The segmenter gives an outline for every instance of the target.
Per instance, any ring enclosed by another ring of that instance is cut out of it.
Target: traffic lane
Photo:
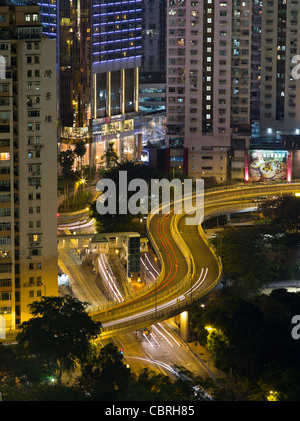
[[[134,333],[127,333],[111,339],[119,349],[124,349],[124,360],[134,372],[138,373],[145,368],[168,375],[175,380],[174,367],[183,368],[190,371],[195,376],[206,378],[210,376],[204,363],[194,356],[190,349],[186,344],[166,322],[162,322],[151,325],[151,334],[145,335],[140,329]]]
[[[206,271],[208,268],[206,276],[199,289],[204,290],[209,286],[218,278],[219,274],[219,267],[215,257],[210,249],[200,235],[198,229],[198,225],[186,225],[186,215],[179,219],[178,230],[184,241],[192,254],[195,266],[195,276],[192,282],[195,282],[199,276],[202,270]]]
[[[160,214],[154,215],[150,222],[149,227],[156,245],[161,252],[165,267],[165,274],[162,280],[156,286],[155,281],[152,289],[139,296],[120,304],[115,304],[114,310],[123,310],[139,302],[143,302],[143,309],[153,308],[153,298],[156,297],[157,303],[159,303],[161,294],[180,283],[186,275],[188,270],[187,262],[180,248],[180,242],[172,237],[171,232],[171,228],[173,213],[165,215]],[[193,283],[197,281],[200,274],[204,274],[201,283],[201,289],[206,289],[210,283],[214,282],[219,275],[219,267],[212,253],[198,232],[198,226],[187,226],[185,223],[185,216],[181,216],[178,227],[184,240],[190,249],[195,263],[195,276],[192,280]],[[186,287],[186,291],[192,287],[192,283],[187,282]],[[110,318],[111,311],[107,308],[106,317]],[[99,311],[98,316],[105,311]],[[175,289],[174,296],[177,294]]]
[[[120,310],[125,313],[127,308],[141,302],[143,303],[143,309],[153,308],[153,298],[155,298],[157,305],[161,299],[159,294],[163,294],[163,301],[165,298],[165,292],[170,290],[171,287],[182,281],[188,270],[187,264],[178,245],[171,235],[172,214],[166,214],[164,215],[155,215],[152,219],[150,226],[151,231],[158,248],[161,252],[165,267],[165,275],[158,283],[154,282],[152,288],[136,297],[115,305],[113,310],[109,308],[105,310],[101,310],[94,313],[94,315],[98,317],[105,313],[105,320],[114,319],[115,312]],[[174,290],[174,295],[177,293]]]
[[[180,248],[180,246],[172,236],[171,233],[171,228],[173,213],[166,215],[155,215],[152,219],[149,227],[155,242],[158,248],[161,252],[161,255],[164,262],[165,270],[165,275],[162,281],[157,288],[157,292],[161,291],[164,288],[175,285],[183,279],[187,273],[188,269],[186,260]]]
[[[106,300],[101,290],[101,286],[96,276],[91,273],[90,268],[78,264],[74,257],[72,253],[68,251],[60,251],[58,257],[58,263],[69,276],[72,281],[72,290],[75,296],[81,300],[90,303],[89,307],[93,308],[97,306],[105,304]]]
[[[156,361],[152,360],[153,356],[148,351],[144,345],[145,345],[144,341],[147,342],[145,338],[143,338],[142,331],[134,331],[137,333],[126,333],[113,338],[111,340],[118,348],[119,350],[123,349],[124,362],[129,365],[130,369],[138,375],[143,369],[147,368],[156,373],[156,374],[160,374],[169,375],[168,369],[167,371],[164,366],[156,363]],[[105,343],[109,343],[108,339]]]

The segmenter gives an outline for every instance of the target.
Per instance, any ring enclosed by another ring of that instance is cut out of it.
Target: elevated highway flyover
[[[105,306],[90,309],[89,312],[92,318],[102,323],[101,340],[123,333],[132,331],[169,318],[186,310],[194,303],[204,299],[220,283],[222,276],[222,264],[209,243],[201,225],[186,225],[187,214],[176,215],[171,207],[169,214],[155,213],[150,213],[147,220],[147,227],[149,239],[161,263],[161,271],[155,282],[138,293],[130,295],[122,303],[109,303]],[[252,201],[255,197],[264,196],[272,197],[284,194],[293,194],[300,191],[300,182],[293,182],[289,183],[250,185],[234,185],[221,188],[206,190],[204,196],[204,220],[217,215],[237,212],[243,209],[250,209],[258,205]]]

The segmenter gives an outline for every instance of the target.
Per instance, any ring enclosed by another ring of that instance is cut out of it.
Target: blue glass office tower
[[[92,106],[94,152],[96,162],[99,163],[109,143],[113,142],[117,153],[120,159],[138,159],[141,146],[141,136],[135,125],[139,110],[139,69],[141,65],[142,51],[142,0],[117,1],[107,0],[93,0],[92,5]]]
[[[59,24],[58,26],[59,21],[58,8],[58,0],[43,0],[36,3],[40,6],[41,16],[42,30],[42,34],[50,38],[57,38],[58,36]]]

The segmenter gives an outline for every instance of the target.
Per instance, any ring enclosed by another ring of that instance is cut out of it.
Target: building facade
[[[141,113],[141,122],[143,133],[143,146],[147,146],[164,147],[165,143],[166,98],[166,4],[166,0],[144,0],[142,8],[143,17],[142,24],[142,60],[140,72],[139,97],[139,109]]]
[[[299,53],[300,39],[299,23],[300,9],[299,1],[295,0],[285,1],[287,0],[271,1],[263,2],[262,13],[261,59],[261,96],[260,119],[260,138],[275,139],[284,136],[297,136],[300,132],[300,86],[292,75],[292,70],[295,65],[292,62],[293,57]]]
[[[138,160],[141,152],[141,130],[139,126],[139,70],[141,65],[142,49],[142,0],[115,2],[109,0],[93,1],[92,8],[92,64],[91,68],[92,78],[92,96],[93,156],[97,164],[102,161],[102,157],[107,149],[109,143],[113,142],[115,151],[120,159]]]
[[[0,314],[8,329],[13,329],[30,317],[28,305],[43,295],[57,295],[57,185],[56,181],[57,167],[56,47],[56,41],[43,38],[40,17],[40,10],[38,6],[8,6],[0,8],[0,43],[1,53],[5,60],[5,77],[0,80],[0,239],[1,246],[0,275]]]
[[[209,177],[214,176],[219,183],[225,181],[230,177],[229,162],[233,149],[244,149],[249,145],[250,131],[251,32],[252,25],[251,16],[252,1],[248,0],[241,2],[237,0],[227,0],[216,2],[209,0],[169,0],[167,10],[167,127],[166,145],[170,156],[165,159],[170,162],[170,170],[181,171],[194,178]]]
[[[91,0],[62,1],[52,0],[46,0],[39,2],[41,13],[42,32],[44,36],[56,39],[57,57],[56,56],[58,80],[57,88],[58,108],[58,141],[60,150],[74,149],[78,141],[83,140],[86,144],[87,151],[83,158],[83,165],[93,164],[90,151],[91,133],[91,22]],[[79,165],[76,157],[74,168]]]

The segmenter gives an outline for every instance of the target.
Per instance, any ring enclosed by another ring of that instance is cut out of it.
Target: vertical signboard
[[[140,236],[138,235],[128,235],[128,252],[127,275],[129,280],[134,281],[139,281],[140,279]]]

